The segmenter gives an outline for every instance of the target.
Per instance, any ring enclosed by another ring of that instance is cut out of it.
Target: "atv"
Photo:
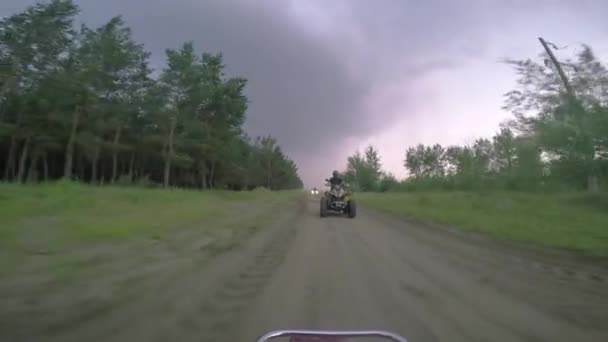
[[[330,190],[325,192],[324,196],[320,200],[320,217],[326,217],[329,212],[335,212],[341,214],[348,214],[349,218],[354,218],[356,215],[356,204],[352,197],[352,193],[348,187],[344,185],[331,185],[328,180],[326,180]]]

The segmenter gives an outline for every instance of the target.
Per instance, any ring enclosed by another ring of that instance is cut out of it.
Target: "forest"
[[[0,180],[8,182],[36,182],[60,179],[72,179],[93,184],[137,184],[151,186],[229,189],[250,189],[261,186],[271,189],[291,189],[303,187],[296,165],[281,149],[276,139],[271,136],[251,138],[243,130],[248,107],[245,91],[247,80],[239,77],[226,77],[222,54],[199,53],[190,41],[178,48],[166,50],[166,66],[155,72],[150,65],[150,54],[143,45],[135,41],[128,26],[119,15],[100,27],[76,26],[75,21],[80,9],[72,0],[54,0],[28,7],[24,11],[0,20]],[[575,55],[554,64],[546,50],[535,59],[505,60],[519,77],[513,90],[505,94],[504,108],[513,114],[513,118],[502,125],[493,137],[483,137],[465,144],[446,146],[438,144],[410,146],[404,149],[404,165],[409,176],[403,182],[382,169],[378,150],[372,146],[349,157],[344,177],[359,191],[418,190],[471,190],[475,189],[601,191],[608,187],[608,69],[589,46],[582,45]],[[568,81],[565,87],[559,68]]]
[[[496,134],[489,138],[480,138],[467,144],[447,146],[438,144],[410,146],[405,150],[403,164],[409,175],[405,181],[399,181],[392,175],[383,171],[378,150],[370,145],[363,153],[357,152],[348,158],[345,178],[359,191],[418,190],[462,190],[573,191],[605,191],[608,187],[608,68],[593,52],[591,47],[583,45],[572,59],[565,59],[558,64],[566,78],[566,84],[547,52],[543,52],[538,59],[508,60],[503,61],[513,67],[518,77],[514,89],[505,94],[504,109],[512,113],[513,118],[503,123]]]
[[[53,0],[28,7],[24,11],[0,20],[0,157],[0,180],[7,182],[37,182],[61,179],[71,179],[93,184],[136,184],[150,186],[227,189],[236,190],[264,187],[271,189],[293,189],[303,187],[295,163],[283,153],[276,139],[270,136],[251,138],[243,130],[249,100],[244,94],[247,80],[239,77],[226,77],[222,54],[198,53],[192,42],[185,42],[178,49],[166,49],[166,65],[156,73],[150,66],[149,54],[143,45],[134,40],[131,30],[119,15],[100,27],[76,26],[75,21],[80,9],[72,0]]]

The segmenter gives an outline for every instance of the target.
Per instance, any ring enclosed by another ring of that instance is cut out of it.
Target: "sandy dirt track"
[[[358,218],[351,220],[339,217],[319,219],[317,202],[309,200],[306,215],[301,222],[289,253],[248,315],[250,323],[242,340],[268,329],[284,327],[337,329],[388,329],[406,336],[409,341],[608,341],[608,285],[594,278],[576,278],[557,271],[556,267],[537,260],[513,256],[510,250],[501,250],[492,245],[484,247],[473,241],[362,210]]]
[[[175,247],[182,251],[171,258],[135,259],[129,267],[113,268],[108,277],[116,277],[120,274],[138,274],[100,298],[99,292],[109,292],[102,281],[95,291],[95,298],[56,312],[42,309],[21,316],[4,314],[0,323],[0,341],[254,341],[257,336],[269,330],[284,328],[361,329],[388,329],[405,336],[412,341],[608,341],[608,287],[603,269],[551,261],[512,249],[393,218],[362,208],[356,220],[343,217],[318,218],[318,199],[308,198],[278,207],[272,223],[235,248],[213,254],[204,251],[204,244],[194,233],[180,240],[187,248]],[[59,301],[71,301],[65,294]]]

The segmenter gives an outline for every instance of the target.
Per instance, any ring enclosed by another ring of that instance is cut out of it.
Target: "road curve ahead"
[[[296,232],[282,263],[275,269],[261,292],[243,313],[239,322],[242,342],[269,330],[282,328],[315,329],[388,329],[403,335],[413,342],[430,341],[608,341],[608,286],[601,277],[589,277],[552,264],[519,255],[513,251],[409,223],[364,210],[354,219],[339,217],[318,218],[318,201],[311,197],[295,227]]]

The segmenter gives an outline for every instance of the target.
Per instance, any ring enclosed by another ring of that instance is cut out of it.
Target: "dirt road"
[[[56,301],[74,303],[69,308],[56,311],[41,309],[15,316],[0,316],[5,322],[0,324],[0,340],[15,341],[250,341],[266,331],[283,328],[368,329],[389,329],[414,341],[608,341],[608,286],[603,269],[570,263],[564,258],[550,259],[488,242],[406,222],[362,209],[356,219],[337,217],[319,218],[317,199],[310,198],[302,202],[287,203],[276,209],[272,223],[241,244],[222,252],[209,253],[193,233],[180,241],[184,246],[176,247],[176,256],[133,261],[112,274],[137,274],[111,287],[104,281],[77,301],[68,295],[79,296],[75,286],[54,294]],[[145,256],[160,252],[155,246]]]

